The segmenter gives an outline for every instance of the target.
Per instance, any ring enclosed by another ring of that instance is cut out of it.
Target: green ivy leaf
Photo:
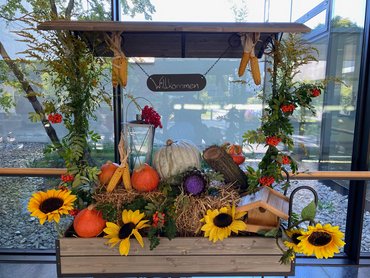
[[[314,201],[313,201],[309,204],[302,210],[301,215],[302,220],[313,221],[315,217],[316,213],[316,206]]]

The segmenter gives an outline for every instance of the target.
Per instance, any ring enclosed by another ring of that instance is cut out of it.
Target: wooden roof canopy
[[[121,32],[122,42],[121,47],[126,56],[131,57],[146,57],[217,58],[224,54],[222,57],[227,58],[240,58],[242,54],[242,48],[240,36],[246,33],[260,33],[260,39],[256,46],[256,54],[260,59],[266,46],[274,35],[281,33],[300,33],[309,32],[311,28],[299,23],[228,23],[220,22],[216,23],[192,22],[123,22],[101,21],[70,21],[58,20],[41,23],[37,28],[41,30],[64,30],[71,31],[82,37],[88,41],[89,45],[93,46],[97,56],[111,56],[114,54],[109,49],[105,43],[104,36],[113,32]]]

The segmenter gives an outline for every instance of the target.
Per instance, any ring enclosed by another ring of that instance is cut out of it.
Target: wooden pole
[[[248,185],[248,180],[246,174],[242,171],[238,165],[236,165],[231,156],[227,154],[225,150],[219,146],[213,145],[206,149],[203,153],[203,158],[211,168],[220,173],[222,173],[227,183],[236,183],[242,189],[247,189]]]

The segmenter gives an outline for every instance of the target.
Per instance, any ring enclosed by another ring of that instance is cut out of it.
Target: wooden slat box
[[[228,238],[221,242],[213,243],[206,238],[199,237],[193,238],[177,238],[170,240],[162,238],[159,246],[155,250],[149,251],[149,241],[144,238],[145,248],[141,248],[136,241],[132,238],[129,256],[120,256],[117,247],[110,248],[105,244],[107,240],[102,238],[85,239],[81,238],[64,238],[57,240],[57,268],[59,277],[78,276],[113,276],[117,275],[142,277],[149,276],[215,276],[220,275],[224,276],[231,275],[243,276],[248,275],[294,275],[294,263],[287,265],[280,264],[281,251],[277,248],[275,239],[259,237],[240,237]]]

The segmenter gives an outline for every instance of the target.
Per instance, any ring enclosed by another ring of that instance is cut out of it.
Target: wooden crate
[[[57,269],[59,277],[80,276],[113,276],[117,275],[145,277],[150,276],[220,276],[235,275],[239,276],[252,275],[294,275],[294,263],[283,265],[279,263],[281,252],[276,246],[275,239],[259,237],[235,237],[226,239],[222,242],[212,243],[206,238],[199,237],[193,238],[176,238],[171,241],[163,237],[159,246],[155,250],[149,251],[149,241],[145,239],[145,248],[141,248],[136,241],[132,238],[129,256],[120,256],[117,247],[110,248],[105,244],[107,240],[102,238],[85,239],[81,238],[64,238],[57,240]]]

